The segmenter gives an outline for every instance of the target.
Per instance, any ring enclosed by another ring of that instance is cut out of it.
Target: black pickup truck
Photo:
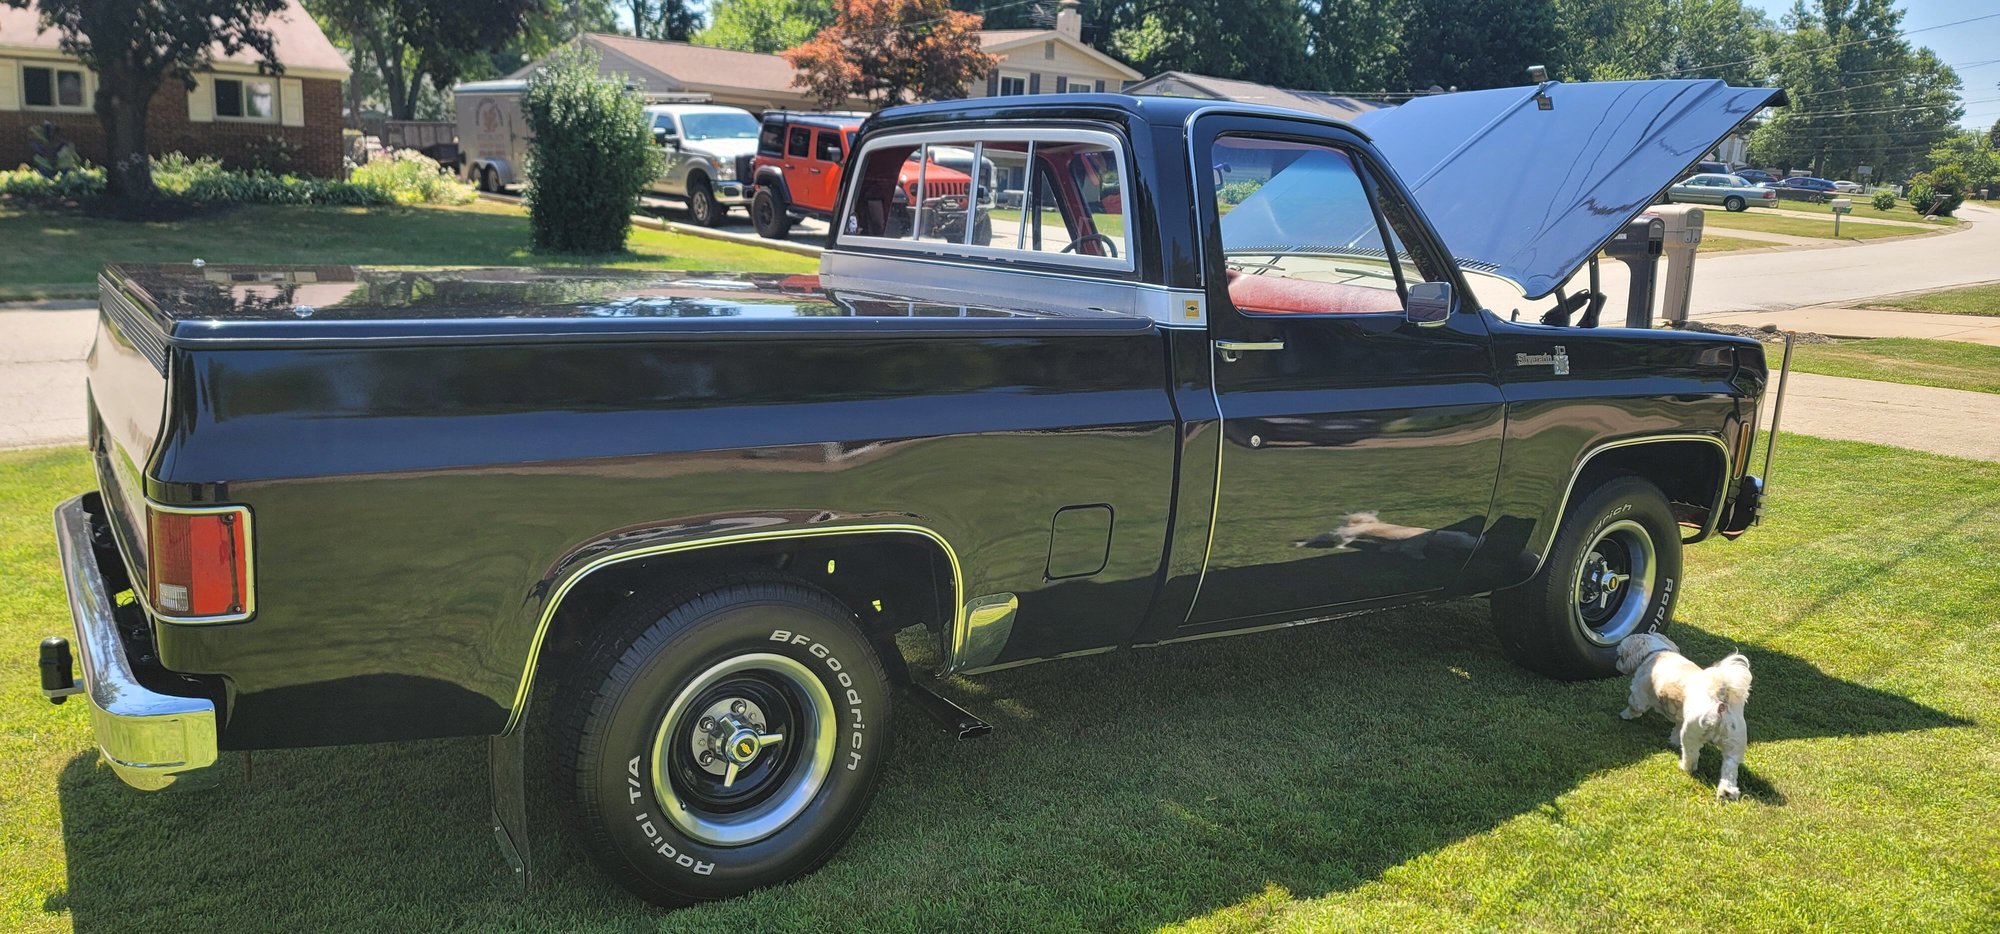
[[[1083,94],[952,102],[895,109],[868,120],[850,157],[837,229],[818,276],[201,264],[108,267],[89,370],[90,438],[99,484],[56,512],[76,639],[44,643],[45,690],[86,697],[104,758],[131,784],[156,789],[232,750],[492,735],[497,825],[521,851],[526,714],[534,698],[579,837],[618,881],[662,905],[727,896],[803,874],[828,859],[860,821],[889,751],[892,695],[912,700],[974,734],[983,724],[925,686],[934,671],[959,673],[1330,619],[1425,601],[1487,596],[1504,651],[1557,678],[1607,677],[1619,638],[1666,625],[1682,588],[1682,543],[1743,533],[1755,520],[1762,487],[1745,469],[1768,370],[1756,341],[1669,331],[1517,322],[1513,311],[1551,295],[1690,163],[1779,92],[1685,81],[1536,87],[1423,98],[1353,126],[1280,110],[1207,101]],[[963,208],[990,212],[990,241],[937,234],[968,224],[895,224],[911,164],[935,145],[991,163]],[[916,632],[935,647],[922,665],[904,659]]]

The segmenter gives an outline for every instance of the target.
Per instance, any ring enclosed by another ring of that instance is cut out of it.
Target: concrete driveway
[[[82,364],[96,331],[94,305],[74,303],[67,306],[45,306],[32,309],[0,310],[0,413],[0,449],[37,447],[81,442],[85,435],[85,390]]]

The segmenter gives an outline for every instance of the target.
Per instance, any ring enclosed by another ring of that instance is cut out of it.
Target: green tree
[[[626,0],[625,5],[631,12],[633,35],[646,39],[688,41],[702,26],[701,12],[686,0]]]
[[[1556,0],[1561,59],[1557,72],[1570,80],[1623,80],[1654,77],[1716,77],[1737,84],[1758,84],[1763,77],[1764,42],[1771,29],[1768,17],[1738,0]]]
[[[355,70],[371,72],[371,83],[386,95],[391,118],[414,119],[427,88],[439,93],[458,81],[467,70],[482,71],[482,56],[497,52],[522,34],[531,17],[547,13],[547,0],[483,0],[478,5],[455,0],[310,0],[309,8],[323,23],[332,27],[354,53]]]
[[[148,158],[147,116],[152,99],[163,81],[177,77],[192,90],[194,73],[208,65],[217,49],[229,55],[248,49],[256,52],[272,71],[282,71],[282,62],[276,60],[272,33],[263,26],[264,18],[284,10],[286,0],[3,0],[18,9],[36,5],[42,25],[58,31],[60,48],[96,72],[97,87],[92,104],[104,135],[107,159],[107,195],[130,201],[150,201],[157,195]]]
[[[1408,82],[1418,87],[1456,87],[1463,90],[1490,88],[1525,84],[1527,66],[1538,64],[1561,67],[1555,0],[1411,0],[1405,23],[1403,48]]]
[[[546,252],[596,254],[622,252],[629,232],[629,217],[638,207],[639,194],[662,170],[661,160],[646,125],[643,100],[624,91],[624,80],[600,78],[598,56],[588,48],[573,46],[557,53],[530,81],[522,102],[523,114],[532,136],[526,196],[534,250]]]
[[[1990,144],[1997,148],[2000,148],[2000,119],[1996,119],[1994,126],[1988,130],[1987,137]]]
[[[1956,94],[1961,82],[1929,49],[1915,48],[1901,36],[1902,13],[1887,0],[1821,0],[1813,7],[1801,0],[1783,20],[1788,30],[1773,34],[1766,42],[1766,58],[1773,82],[1787,90],[1792,106],[1780,109],[1750,137],[1753,160],[1786,168],[1804,168],[1823,177],[1850,174],[1860,165],[1870,165],[1875,179],[1902,177],[1919,165],[1928,149],[1951,133],[1963,111]]]
[[[1307,26],[1309,69],[1312,79],[1308,86],[1326,90],[1349,91],[1393,90],[1405,86],[1403,52],[1405,40],[1402,30],[1406,0],[1307,0],[1303,7]]]
[[[1110,50],[1144,73],[1176,70],[1297,88],[1318,83],[1308,57],[1306,11],[1300,0],[1133,0],[1117,17]]]
[[[835,18],[832,0],[713,0],[709,8],[711,19],[710,25],[694,35],[695,44],[747,51],[773,53],[803,45]]]

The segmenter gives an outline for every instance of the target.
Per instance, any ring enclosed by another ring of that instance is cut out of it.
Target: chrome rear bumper
[[[142,790],[158,790],[172,783],[178,774],[212,765],[218,757],[216,707],[208,699],[161,694],[140,684],[127,660],[113,614],[114,605],[93,549],[89,515],[80,496],[59,504],[54,516],[60,558],[73,619],[83,690],[91,709],[93,728],[103,757],[124,782]]]

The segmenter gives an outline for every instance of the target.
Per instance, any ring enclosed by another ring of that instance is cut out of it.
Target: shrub
[[[1910,180],[1908,197],[1913,209],[1923,215],[1951,216],[1964,199],[1967,186],[1966,174],[1955,166],[1944,166],[1930,172],[1920,173]]]
[[[1261,183],[1249,180],[1240,180],[1223,184],[1218,192],[1218,197],[1225,203],[1233,205],[1241,203],[1246,200],[1261,187]]]
[[[572,48],[557,55],[528,85],[521,107],[532,135],[525,197],[530,214],[533,245],[536,250],[571,253],[606,253],[623,251],[629,230],[629,216],[637,209],[639,193],[661,172],[660,158],[645,123],[642,100],[621,90],[624,82],[601,79],[596,55],[586,48]]]
[[[475,200],[477,195],[473,187],[444,172],[438,161],[413,150],[399,150],[392,156],[384,155],[354,169],[349,176],[349,183],[383,192],[396,204],[464,204]]]
[[[1879,211],[1888,211],[1894,208],[1897,200],[1894,192],[1886,191],[1876,191],[1871,197],[1870,201],[1873,208]]]
[[[31,199],[50,199],[73,200],[95,196],[101,193],[105,185],[105,174],[102,168],[91,166],[74,168],[52,178],[24,165],[16,169],[0,171],[0,195]]]

